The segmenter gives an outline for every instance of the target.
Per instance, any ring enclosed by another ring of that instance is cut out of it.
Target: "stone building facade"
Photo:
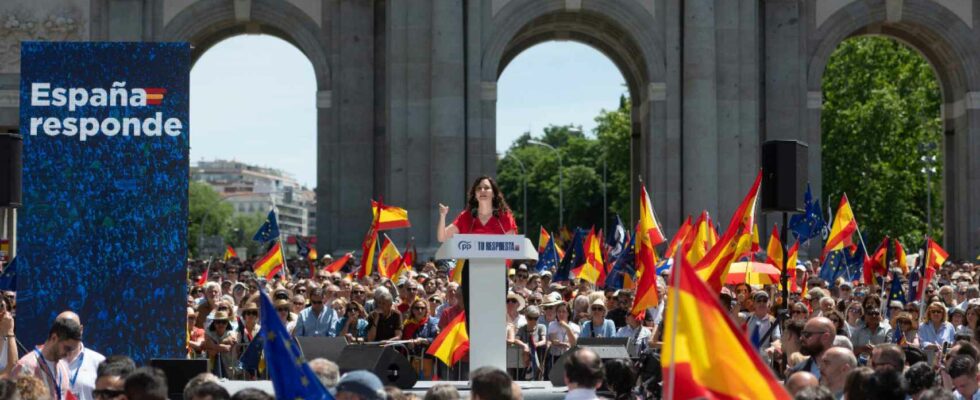
[[[980,0],[33,0],[0,3],[0,128],[17,126],[18,45],[21,40],[69,40],[188,41],[193,45],[195,59],[218,41],[237,34],[262,33],[278,36],[297,46],[312,61],[317,80],[318,230],[320,252],[356,248],[370,219],[368,199],[382,194],[387,202],[407,207],[412,217],[413,233],[420,248],[433,246],[438,201],[458,210],[472,178],[495,170],[496,81],[507,64],[524,49],[548,40],[574,40],[594,47],[610,58],[624,75],[634,107],[631,161],[634,174],[643,175],[663,225],[675,230],[684,215],[713,209],[721,221],[728,219],[759,167],[759,144],[768,139],[799,139],[809,144],[809,179],[818,193],[821,181],[821,78],[830,55],[840,42],[855,35],[883,35],[900,40],[920,51],[934,66],[942,87],[944,132],[945,245],[955,257],[974,257],[980,250],[980,60]]]

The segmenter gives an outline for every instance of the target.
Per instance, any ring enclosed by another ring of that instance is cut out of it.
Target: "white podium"
[[[537,251],[530,240],[521,235],[456,234],[442,245],[436,253],[435,259],[465,259],[469,261],[469,315],[467,315],[470,344],[470,371],[489,365],[506,371],[506,272],[505,259],[537,260]]]

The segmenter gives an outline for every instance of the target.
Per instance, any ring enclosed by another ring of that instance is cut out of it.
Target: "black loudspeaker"
[[[803,212],[803,196],[806,188],[808,167],[808,145],[796,140],[770,140],[762,144],[762,163],[763,177],[761,188],[761,207],[763,211]]]
[[[576,346],[565,352],[555,363],[552,367],[548,377],[553,386],[558,387],[565,386],[564,377],[564,364],[566,359],[576,350],[580,348],[588,348],[594,351],[604,362],[615,359],[630,359],[629,353],[627,349],[628,338],[598,338],[580,337],[577,342]]]
[[[21,186],[22,178],[22,136],[15,133],[0,133],[0,207],[20,207],[22,204]]]
[[[208,363],[206,359],[151,359],[150,366],[161,369],[166,376],[169,399],[183,399],[183,391],[188,381],[200,374],[208,371]]]
[[[298,343],[304,358],[309,361],[318,358],[323,358],[336,363],[341,357],[343,351],[348,344],[345,337],[341,336],[339,337],[295,337]]]
[[[384,347],[377,345],[349,345],[343,350],[337,363],[341,372],[344,373],[355,370],[369,370],[379,377],[384,385],[392,385],[402,389],[412,389],[418,380],[417,373],[405,357],[390,347]]]

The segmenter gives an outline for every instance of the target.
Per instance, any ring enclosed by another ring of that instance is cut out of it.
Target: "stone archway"
[[[539,43],[554,40],[570,40],[582,43],[594,48],[609,58],[624,77],[634,106],[632,111],[631,176],[641,175],[651,188],[656,204],[668,204],[672,199],[667,195],[672,185],[679,186],[679,182],[667,180],[665,157],[658,157],[666,148],[665,100],[666,94],[664,55],[654,30],[642,28],[655,25],[653,15],[639,3],[616,1],[592,1],[570,8],[568,2],[556,0],[512,2],[494,13],[490,37],[484,48],[480,78],[485,89],[482,101],[482,130],[496,137],[496,86],[498,78],[509,63],[523,51]],[[638,198],[638,186],[633,182],[631,199]],[[667,225],[674,226],[673,217],[679,213],[668,213]]]
[[[944,133],[942,147],[945,154],[945,166],[942,181],[945,204],[944,212],[946,247],[951,253],[961,256],[976,254],[980,247],[980,215],[970,206],[980,200],[980,195],[975,188],[980,181],[976,175],[979,165],[967,155],[980,153],[980,93],[976,91],[980,84],[980,64],[971,56],[980,43],[961,17],[949,9],[933,1],[905,1],[898,11],[883,4],[872,6],[862,2],[856,2],[840,9],[823,21],[812,36],[815,45],[809,57],[806,81],[808,118],[806,133],[810,148],[810,176],[815,188],[821,185],[821,138],[820,117],[822,97],[821,86],[823,73],[831,55],[841,41],[860,35],[883,35],[905,43],[922,54],[933,67],[939,81],[943,100],[942,116]]]

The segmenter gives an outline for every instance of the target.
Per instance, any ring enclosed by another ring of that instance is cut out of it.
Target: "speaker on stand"
[[[761,162],[763,177],[761,191],[761,207],[764,212],[782,212],[782,222],[781,233],[783,254],[787,255],[788,235],[788,214],[804,211],[803,200],[807,182],[808,170],[808,145],[797,140],[770,140],[762,143],[762,158]],[[782,285],[783,310],[777,315],[780,320],[788,317],[788,268],[791,266],[783,265],[780,278]],[[788,257],[783,256],[784,263],[788,262]]]

